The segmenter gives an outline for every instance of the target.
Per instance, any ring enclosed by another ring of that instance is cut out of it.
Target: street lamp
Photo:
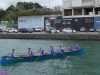
[[[36,15],[36,9],[35,5],[33,5],[33,9],[35,9],[35,17]]]

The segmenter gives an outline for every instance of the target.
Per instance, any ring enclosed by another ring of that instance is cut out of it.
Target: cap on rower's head
[[[40,49],[42,49],[41,46]]]
[[[31,48],[28,48],[29,51]]]
[[[12,49],[12,51],[15,51],[15,49]]]

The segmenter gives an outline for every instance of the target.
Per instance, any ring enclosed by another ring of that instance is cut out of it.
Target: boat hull
[[[87,51],[85,50],[87,49],[83,48],[81,50],[70,52],[63,53],[51,55],[46,55],[40,56],[26,57],[13,57],[3,56],[1,59],[1,65],[2,63],[6,63],[19,62],[30,61],[43,60],[48,59],[52,59],[57,58],[64,57],[72,55],[76,55],[83,54]]]

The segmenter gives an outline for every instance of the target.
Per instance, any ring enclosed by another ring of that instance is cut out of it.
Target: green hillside
[[[44,6],[42,6],[38,3],[26,2],[19,2],[15,5],[17,6],[11,5],[5,10],[1,9],[0,10],[0,21],[7,21],[11,20],[15,21],[16,24],[17,22],[18,16],[28,16],[41,15],[51,15],[54,14],[52,15],[57,14],[55,15],[60,14],[62,13],[59,8],[58,10],[56,5],[54,8],[55,9],[50,9]]]

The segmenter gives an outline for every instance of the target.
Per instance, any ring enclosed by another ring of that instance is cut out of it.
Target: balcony
[[[82,3],[83,7],[93,7],[94,5],[94,0],[83,0]]]

